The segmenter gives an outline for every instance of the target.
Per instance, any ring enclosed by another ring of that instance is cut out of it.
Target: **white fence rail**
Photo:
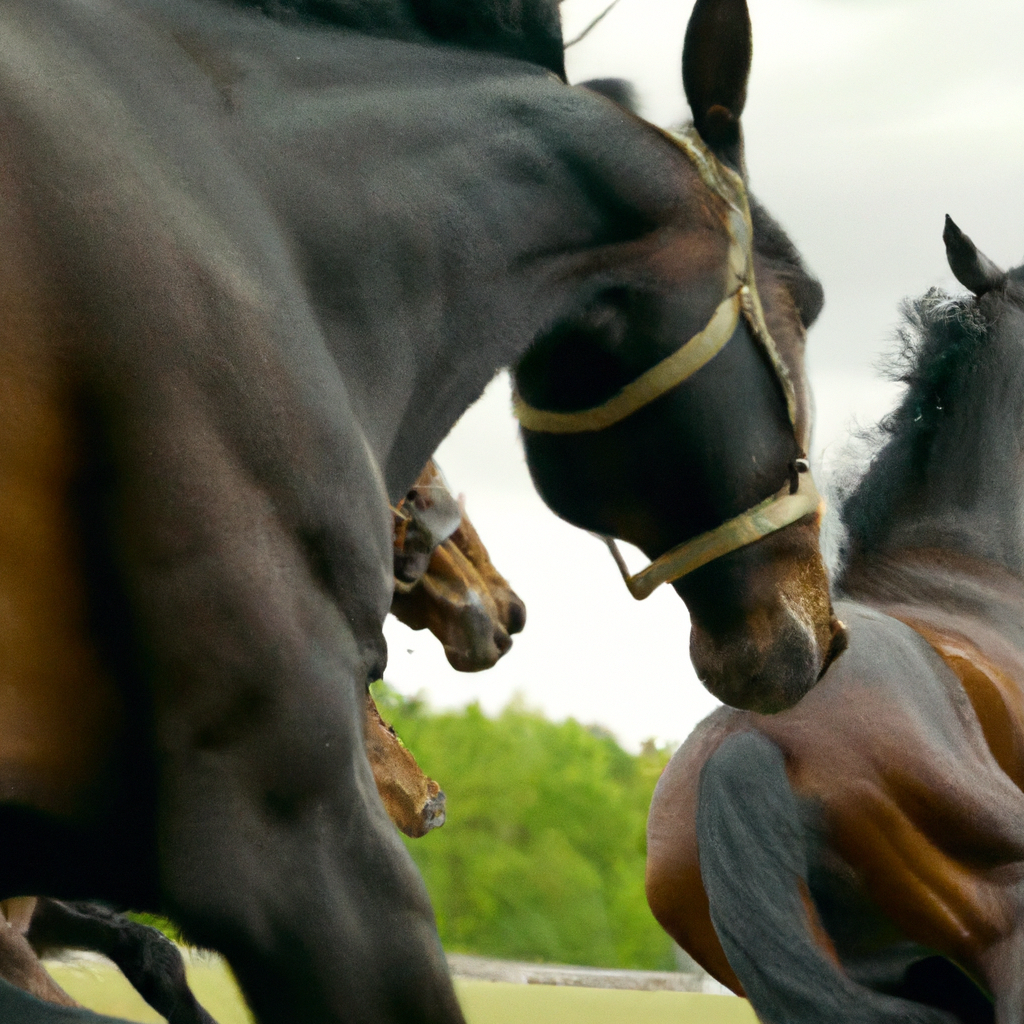
[[[631,990],[692,992],[710,994],[731,994],[729,990],[705,973],[636,971],[498,960],[464,954],[449,953],[447,957],[452,974],[457,978],[525,984],[538,984]]]

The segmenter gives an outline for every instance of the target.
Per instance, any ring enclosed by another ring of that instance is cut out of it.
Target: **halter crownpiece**
[[[782,389],[795,437],[798,431],[798,402],[792,379],[768,329],[756,285],[753,258],[753,229],[745,184],[739,174],[721,163],[706,145],[692,125],[681,130],[661,132],[686,154],[705,185],[727,205],[726,226],[730,240],[727,259],[730,278],[729,292],[715,310],[705,328],[686,341],[679,349],[640,375],[599,406],[565,413],[538,409],[525,402],[516,390],[513,394],[513,410],[522,427],[533,432],[559,434],[596,432],[618,423],[684,382],[715,357],[735,334],[741,313],[753,336],[767,356]],[[795,522],[818,509],[821,503],[805,458],[794,460],[795,482],[744,513],[662,554],[641,572],[631,576],[613,538],[603,536],[632,595],[642,601],[662,583],[674,581],[717,558],[748,545]]]

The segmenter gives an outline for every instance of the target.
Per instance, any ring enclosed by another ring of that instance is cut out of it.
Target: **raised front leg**
[[[47,949],[76,948],[102,953],[115,963],[125,977],[146,1001],[171,1024],[217,1024],[198,1002],[188,985],[184,964],[178,948],[160,932],[94,903],[68,903],[46,898],[40,898],[26,938],[41,956]]]
[[[770,739],[756,732],[741,732],[726,738],[701,771],[697,817],[701,875],[708,896],[712,920],[727,956],[761,1022],[774,1024],[958,1024],[953,1014],[903,998],[878,993],[854,981],[843,969],[820,924],[807,887],[808,872],[805,839],[798,806],[787,776],[783,752]]]

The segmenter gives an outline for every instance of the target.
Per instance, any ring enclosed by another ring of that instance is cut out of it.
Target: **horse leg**
[[[163,908],[198,944],[219,950],[227,957],[260,1024],[386,1024],[390,1022],[453,1024],[462,1020],[425,889],[380,801],[366,757],[362,729],[367,671],[359,645],[336,610],[324,604],[303,607],[294,631],[265,637],[254,626],[233,653],[257,660],[200,687],[187,678],[157,696],[157,729],[167,739],[162,767],[160,840]],[[281,594],[259,593],[260,611],[271,620],[280,609]],[[220,653],[206,649],[194,663]]]
[[[700,780],[697,819],[701,877],[708,896],[712,921],[729,961],[759,1018],[768,1024],[952,1024],[955,1019],[944,1012],[906,1000],[877,993],[852,981],[843,971],[821,927],[807,887],[806,837],[780,748],[759,733],[743,731],[726,739],[703,767]]]
[[[29,943],[38,951],[51,948],[72,948],[85,949],[103,954],[116,964],[126,978],[146,1001],[171,1024],[217,1024],[197,1001],[188,985],[184,964],[179,949],[160,932],[96,904],[40,898],[27,935]]]
[[[16,921],[9,920],[0,912],[0,977],[41,1000],[67,1007],[79,1005],[52,979]]]

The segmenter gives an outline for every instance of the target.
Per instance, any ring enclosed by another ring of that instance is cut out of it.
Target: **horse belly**
[[[0,515],[0,800],[63,816],[87,814],[117,731],[122,707],[112,680],[103,672],[89,634],[81,552],[88,539],[80,536],[72,504],[72,488],[80,461],[69,404],[48,341],[48,325],[14,275],[6,275],[0,286]]]

